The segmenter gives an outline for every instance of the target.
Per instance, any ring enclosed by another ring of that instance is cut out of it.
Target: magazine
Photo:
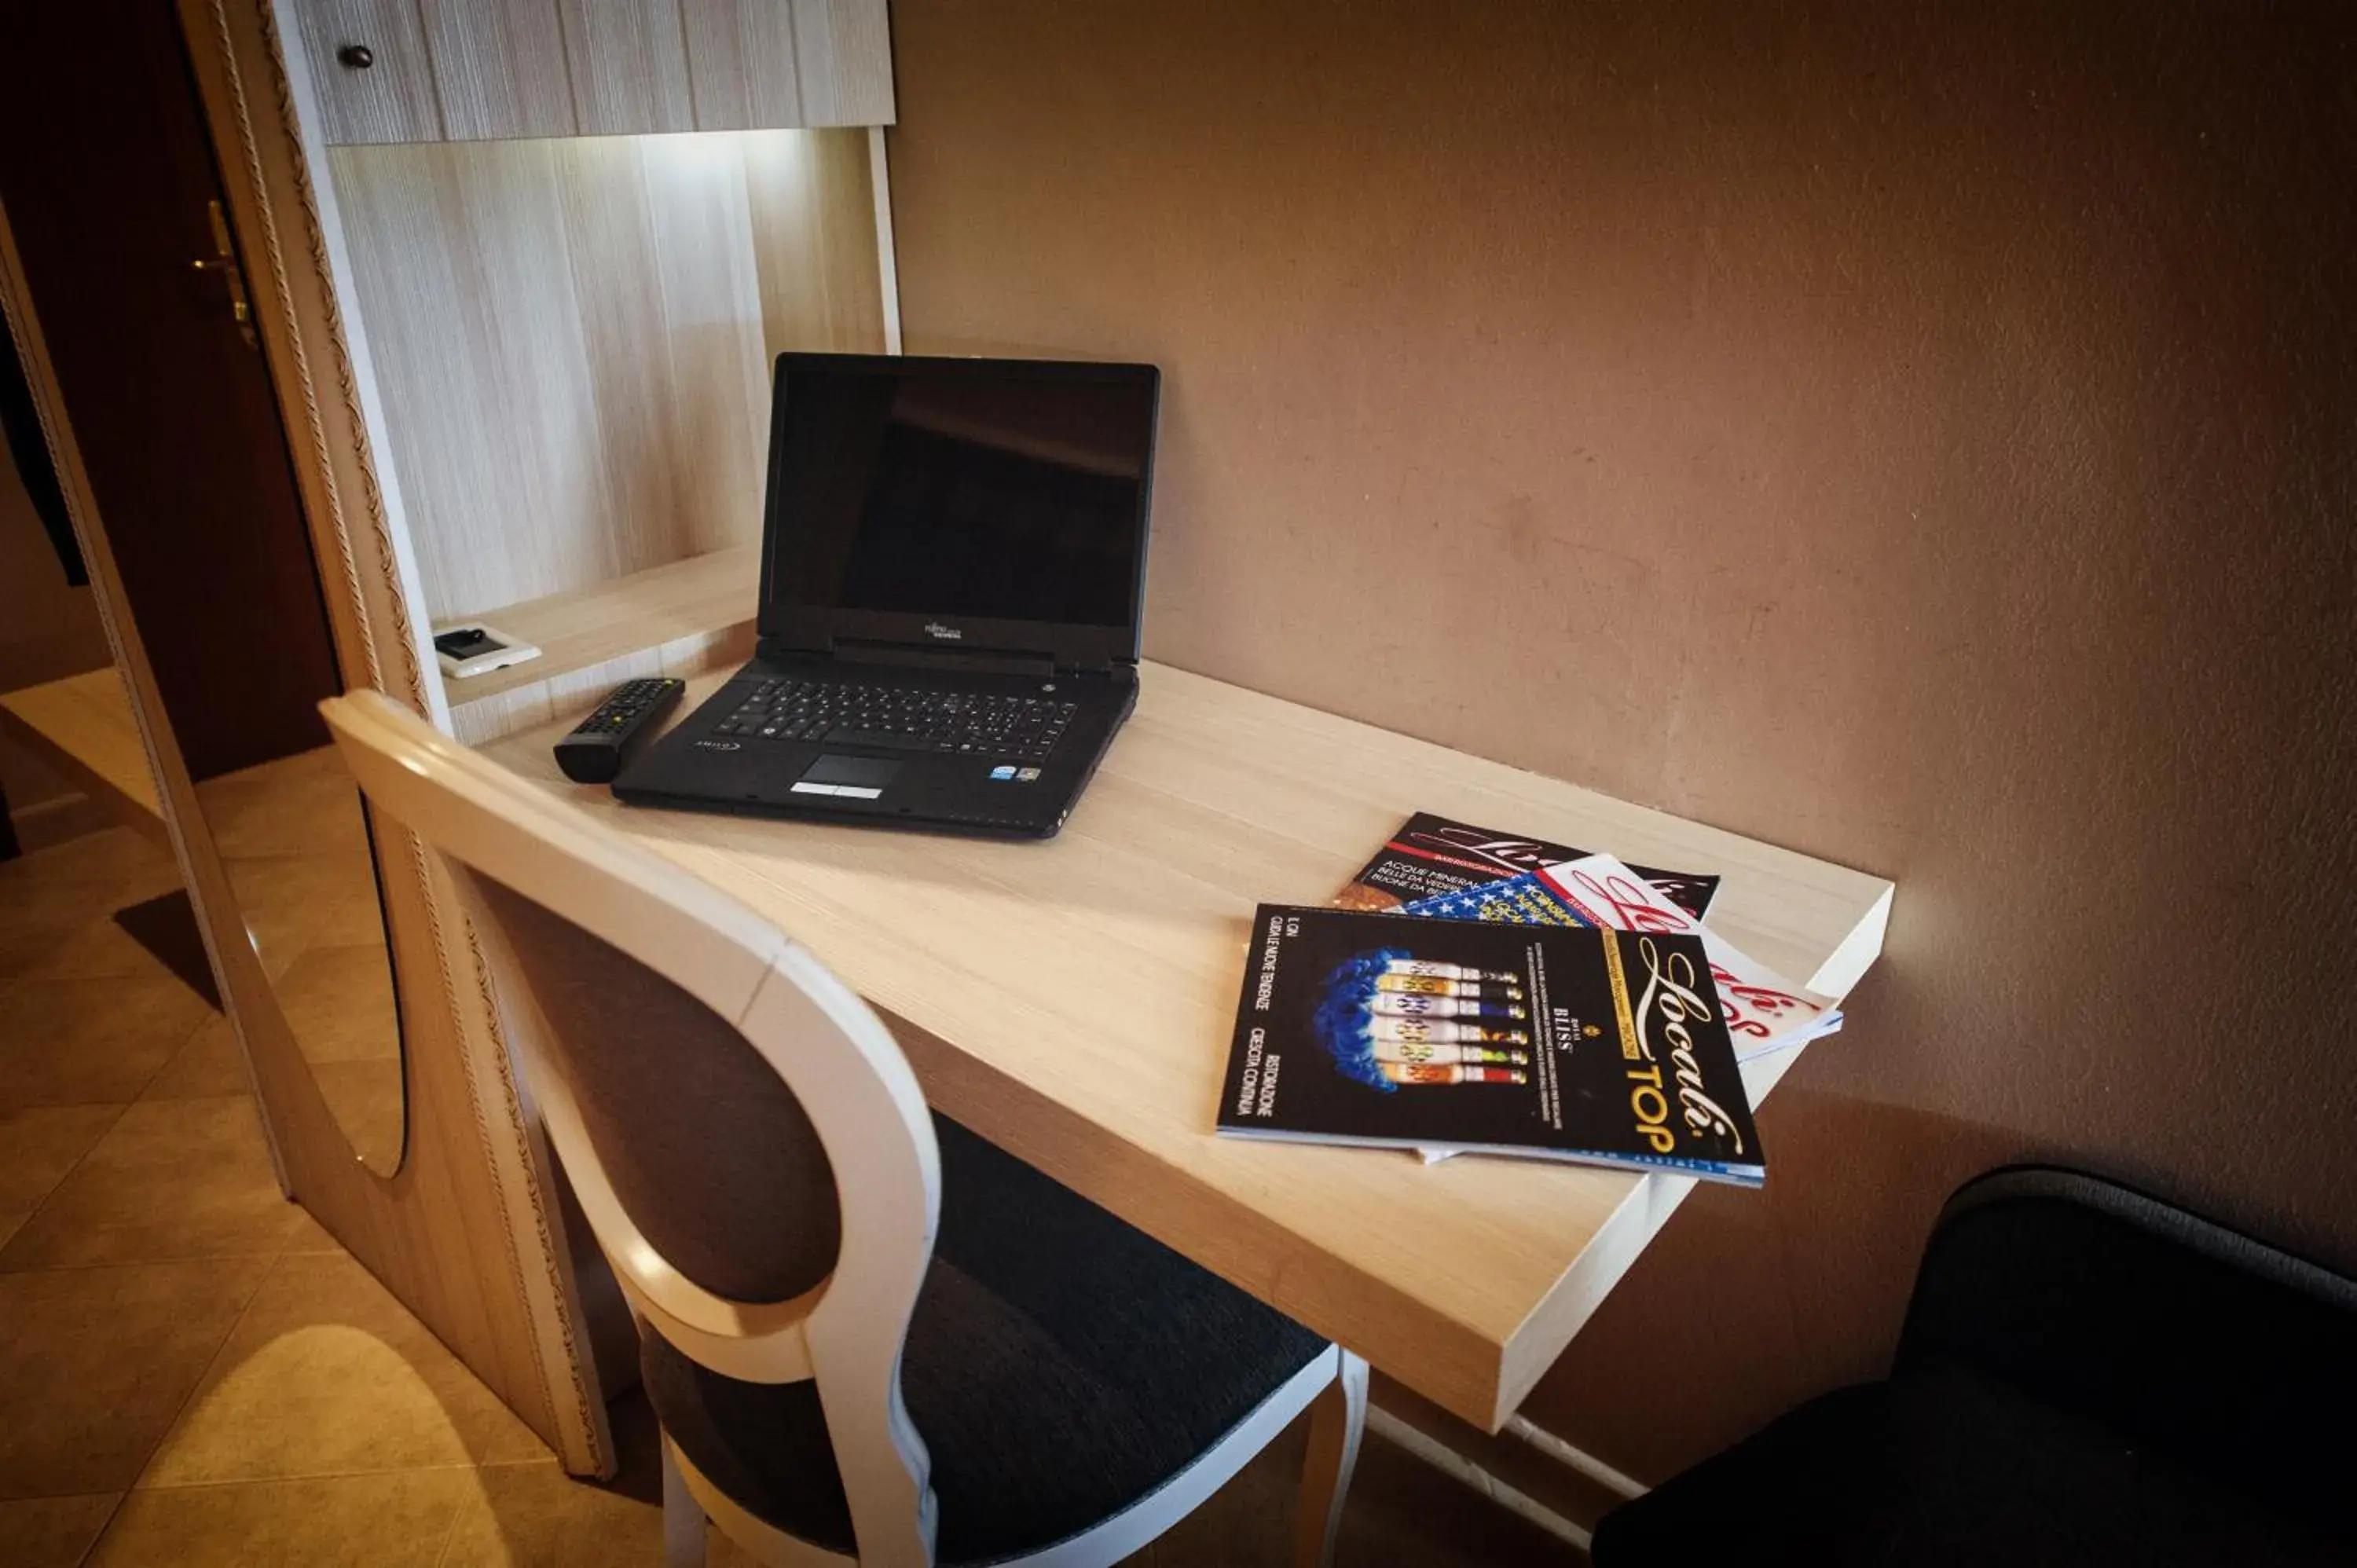
[[[1472,889],[1529,873],[1541,866],[1583,859],[1587,851],[1506,833],[1425,812],[1412,814],[1333,900],[1338,908],[1386,911],[1420,899]],[[1704,918],[1720,881],[1717,875],[1634,867],[1663,896],[1697,919]]]
[[[1609,924],[1584,909],[1542,870],[1451,892],[1437,894],[1403,905],[1396,912],[1419,917],[1490,921],[1507,924],[1556,926],[1595,929]]]
[[[1695,933],[1534,927],[1288,906],[1258,908],[1217,1125],[1223,1134],[1458,1152],[1493,1152],[1641,1169],[1666,1169],[1748,1187],[1762,1184],[1765,1167],[1727,1028],[1710,984],[1710,954]]]
[[[1723,1016],[1739,1061],[1838,1031],[1843,1018],[1835,1003],[1804,989],[1749,957],[1726,939],[1664,897],[1645,875],[1609,855],[1598,854],[1555,865],[1465,894],[1442,896],[1405,906],[1402,914],[1503,920],[1514,923],[1601,927],[1631,931],[1696,936],[1705,944]],[[1475,895],[1489,895],[1491,902],[1478,913],[1458,913]]]

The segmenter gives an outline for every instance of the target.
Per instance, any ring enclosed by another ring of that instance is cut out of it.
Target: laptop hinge
[[[894,664],[940,670],[1045,676],[1056,674],[1057,665],[1050,654],[1028,650],[979,648],[946,650],[933,644],[918,645],[884,640],[836,638],[830,650],[834,657],[859,662]]]
[[[761,639],[755,651],[764,659],[843,657],[852,660],[1039,676],[1083,676],[1108,679],[1125,671],[1135,677],[1135,663],[1125,660],[1058,660],[1049,654],[1028,650],[983,649],[947,650],[935,644],[911,644],[880,640],[836,639],[823,646],[800,645],[782,639]]]

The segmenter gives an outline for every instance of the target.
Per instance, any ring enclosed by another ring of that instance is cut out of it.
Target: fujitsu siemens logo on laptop
[[[953,628],[935,621],[930,621],[922,628],[927,633],[937,639],[949,640],[962,639],[963,635],[962,628]]]

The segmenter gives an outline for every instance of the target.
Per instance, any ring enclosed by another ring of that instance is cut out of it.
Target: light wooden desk
[[[1046,843],[1006,843],[620,807],[605,789],[564,781],[548,748],[579,714],[487,745],[484,751],[733,894],[802,942],[888,1016],[934,1106],[1483,1429],[1497,1430],[1691,1188],[1691,1180],[1480,1157],[1426,1167],[1403,1153],[1217,1139],[1211,1130],[1255,902],[1323,903],[1411,811],[1421,809],[1669,867],[1724,874],[1712,923],[1756,957],[1822,989],[1845,992],[1878,952],[1893,889],[1888,882],[1434,746],[1178,671],[1147,665],[1139,705],[1060,838]],[[1787,1050],[1746,1070],[1756,1103],[1799,1053]],[[684,714],[725,676],[691,681]]]

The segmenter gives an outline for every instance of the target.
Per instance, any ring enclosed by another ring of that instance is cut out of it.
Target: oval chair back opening
[[[643,1324],[695,1363],[732,1380],[770,1383],[813,1380],[863,1562],[930,1562],[933,1515],[924,1450],[901,1406],[897,1369],[911,1311],[931,1257],[940,1207],[939,1155],[920,1090],[890,1033],[857,996],[772,926],[723,894],[470,752],[377,693],[357,693],[321,705],[350,766],[371,801],[432,846],[482,933],[504,1032],[522,1070],[520,1078],[608,1262]]]
[[[473,886],[512,957],[512,972],[540,1016],[534,1083],[560,1076],[576,1115],[589,1153],[640,1238],[684,1278],[715,1295],[747,1304],[783,1303],[816,1288],[834,1268],[841,1231],[832,1166],[802,1106],[776,1072],[727,1020],[650,968],[500,883],[477,875]]]

